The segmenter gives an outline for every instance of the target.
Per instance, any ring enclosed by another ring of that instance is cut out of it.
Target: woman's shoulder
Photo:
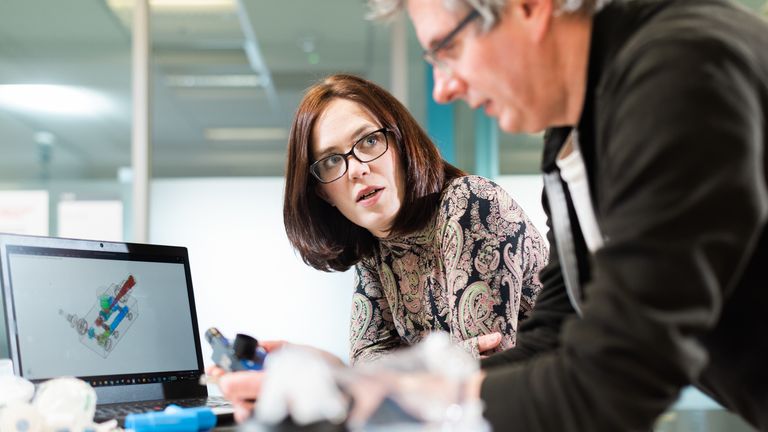
[[[483,219],[503,219],[512,222],[528,221],[522,209],[506,190],[492,180],[477,175],[468,175],[451,180],[443,191],[439,213],[439,225],[449,220],[463,220],[468,223],[467,216],[474,212],[479,217]]]
[[[379,264],[379,254],[377,253],[372,254],[374,255],[361,258],[354,266],[357,271],[377,272]]]
[[[455,178],[448,182],[442,193],[441,202],[443,205],[452,200],[459,199],[463,199],[471,201],[480,200],[498,200],[501,195],[507,195],[507,193],[497,184],[491,180],[481,176],[473,175],[468,175]]]

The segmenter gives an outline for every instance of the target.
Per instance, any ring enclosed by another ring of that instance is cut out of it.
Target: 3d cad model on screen
[[[130,294],[136,285],[136,281],[133,275],[129,275],[125,280],[118,284],[111,284],[97,297],[97,301],[85,317],[81,317],[59,310],[59,314],[65,317],[69,324],[80,335],[80,342],[104,358],[108,357],[138,317],[137,300]]]

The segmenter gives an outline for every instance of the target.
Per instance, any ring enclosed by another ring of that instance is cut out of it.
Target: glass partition
[[[60,222],[71,227],[68,233],[86,238],[99,233],[74,228],[78,218],[71,212],[59,213],[60,205],[70,206],[82,201],[111,201],[121,219],[113,221],[119,232],[113,235],[121,239],[125,236],[123,212],[130,203],[124,187],[126,179],[119,176],[130,167],[130,28],[123,25],[105,3],[98,1],[68,2],[65,8],[56,0],[8,0],[0,4],[0,137],[0,198],[0,230],[43,235],[59,235]],[[48,223],[44,226],[35,221],[42,218]],[[8,193],[3,192],[16,191],[15,199]]]

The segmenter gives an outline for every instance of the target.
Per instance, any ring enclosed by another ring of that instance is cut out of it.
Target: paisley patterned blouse
[[[355,286],[352,308],[350,356],[352,363],[374,360],[396,348],[416,344],[431,331],[441,330],[451,333],[451,338],[478,358],[477,336],[499,331],[503,336],[498,351],[514,347],[518,323],[532,308],[541,287],[538,272],[546,263],[547,247],[541,236],[521,209],[501,187],[487,179],[475,175],[454,179],[443,191],[439,208],[432,221],[421,231],[405,236],[382,239],[374,257],[364,259],[356,265]]]

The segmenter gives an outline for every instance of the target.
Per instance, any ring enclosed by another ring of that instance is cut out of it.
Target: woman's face
[[[362,163],[351,155],[347,157],[348,169],[342,177],[330,183],[320,183],[316,192],[330,204],[336,207],[344,216],[357,225],[369,230],[374,236],[381,238],[387,237],[393,222],[402,204],[404,193],[404,175],[394,139],[390,133],[388,137],[388,149],[382,156],[370,162]],[[364,109],[356,103],[345,99],[332,100],[314,124],[311,152],[312,162],[333,154],[343,154],[349,151],[355,143],[368,134],[381,128],[380,124]]]

